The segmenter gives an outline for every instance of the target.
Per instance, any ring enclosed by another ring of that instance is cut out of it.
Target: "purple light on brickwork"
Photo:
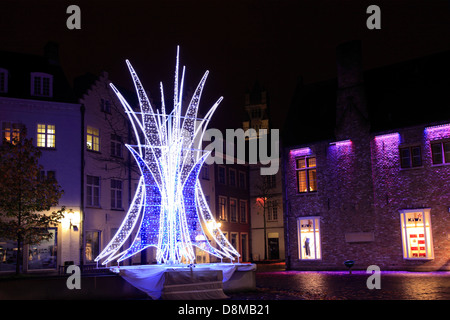
[[[396,143],[400,142],[400,135],[397,131],[396,133],[393,133],[381,135],[375,136],[375,140],[378,142],[381,141],[392,142],[390,143],[398,142]]]
[[[398,157],[399,151],[398,147],[400,143],[400,135],[397,131],[396,133],[392,133],[381,135],[375,136],[375,146],[376,144],[375,153],[375,158],[378,162],[388,166],[391,164],[395,163],[396,159],[394,158]]]
[[[339,141],[330,143],[330,146],[343,147],[348,147],[352,145],[352,141],[350,140],[343,140]]]
[[[294,157],[309,155],[311,154],[311,149],[308,147],[303,147],[305,148],[294,149],[290,150],[290,155]]]
[[[426,140],[434,140],[448,138],[450,137],[450,124],[444,124],[442,125],[434,126],[425,128],[424,132]]]

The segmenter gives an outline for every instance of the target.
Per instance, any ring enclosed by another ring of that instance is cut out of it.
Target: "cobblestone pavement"
[[[329,271],[325,272],[303,271],[284,271],[282,267],[279,265],[274,267],[279,271],[272,271],[268,268],[260,268],[256,275],[257,290],[253,292],[229,294],[231,300],[450,300],[450,272],[415,272],[393,271],[381,272],[381,289],[368,289],[366,282],[370,275],[363,271],[353,271],[351,275],[345,271]]]

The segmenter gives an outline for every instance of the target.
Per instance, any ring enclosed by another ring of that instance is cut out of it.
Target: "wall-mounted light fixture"
[[[73,229],[73,231],[78,231],[78,227],[80,220],[80,216],[79,212],[75,212],[71,209],[70,209],[65,213],[64,220],[61,222],[63,223],[63,227],[67,229]]]

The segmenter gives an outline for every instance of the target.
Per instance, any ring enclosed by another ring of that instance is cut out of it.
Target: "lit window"
[[[219,219],[223,221],[226,221],[227,219],[227,207],[226,209],[227,203],[227,199],[224,197],[219,196]]]
[[[99,255],[100,233],[99,231],[86,231],[85,236],[86,241],[85,244],[85,254],[86,262],[89,263],[94,263],[95,261],[94,259]]]
[[[20,134],[23,127],[23,125],[19,123],[6,122],[2,122],[2,141],[5,140],[12,143],[18,142],[20,139]]]
[[[87,199],[87,204],[88,206],[92,206],[99,207],[100,205],[100,200],[99,202],[100,196],[100,178],[95,176],[89,176],[88,174],[87,179],[87,193],[86,191]]]
[[[420,146],[416,146],[412,147],[400,148],[400,156],[401,168],[421,167],[422,165],[421,149]]]
[[[247,201],[243,200],[241,200],[239,201],[240,207],[239,206],[240,214],[240,222],[243,223],[247,223]]]
[[[230,221],[233,222],[237,222],[237,200],[235,199],[230,199]]]
[[[8,91],[8,71],[5,69],[0,68],[0,93],[7,93]]]
[[[48,148],[55,148],[56,143],[55,136],[55,125],[38,124],[37,127],[37,147]]]
[[[122,158],[123,157],[122,144],[122,138],[119,136],[115,134],[111,134],[111,141],[110,145],[111,149],[111,156]]]
[[[401,210],[400,212],[403,252],[403,259],[432,259],[434,258],[432,237],[430,215],[430,209],[417,209],[415,210]]]
[[[320,217],[309,217],[305,218],[299,218],[297,221],[299,245],[299,258],[303,260],[308,260],[321,259],[320,227]]]
[[[450,163],[450,141],[445,141],[447,142],[443,142],[431,143],[432,160],[434,165],[438,164],[449,163]]]
[[[113,179],[111,181],[111,208],[116,209],[122,209],[122,181]]]
[[[53,90],[52,86],[53,82],[53,76],[49,74],[43,73],[31,73],[31,95],[36,96],[48,97],[52,97],[53,95]]]
[[[99,130],[95,128],[88,126],[87,129],[87,150],[95,151],[99,152],[100,151],[99,144]]]
[[[239,251],[238,244],[238,233],[232,232],[230,232],[230,244],[238,251]]]
[[[317,191],[316,163],[316,157],[304,157],[296,159],[297,180],[298,190],[299,193],[313,192]]]

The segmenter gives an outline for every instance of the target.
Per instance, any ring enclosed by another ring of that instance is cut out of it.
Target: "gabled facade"
[[[284,260],[285,254],[283,207],[282,178],[281,168],[273,175],[261,175],[261,164],[249,164],[248,169],[249,179],[248,191],[249,189],[249,207],[251,218],[251,235],[252,261],[279,260]],[[242,124],[244,132],[248,132],[247,140],[251,143],[259,144],[253,140],[258,140],[261,136],[261,130],[267,130],[265,134],[270,134],[270,122],[267,92],[256,83],[251,92],[247,93],[245,97],[245,108],[248,117]]]
[[[82,194],[84,225],[83,223],[84,264],[97,265],[94,260],[115,234],[123,220],[137,188],[139,173],[125,144],[134,144],[127,117],[122,106],[109,86],[110,82],[107,72],[103,72],[98,78],[88,75],[77,78],[76,92],[84,92],[79,100],[83,108],[83,147],[82,154],[84,159],[83,176],[83,190]],[[151,253],[149,249],[149,256],[144,253],[125,264],[139,263],[142,259],[151,261]]]

